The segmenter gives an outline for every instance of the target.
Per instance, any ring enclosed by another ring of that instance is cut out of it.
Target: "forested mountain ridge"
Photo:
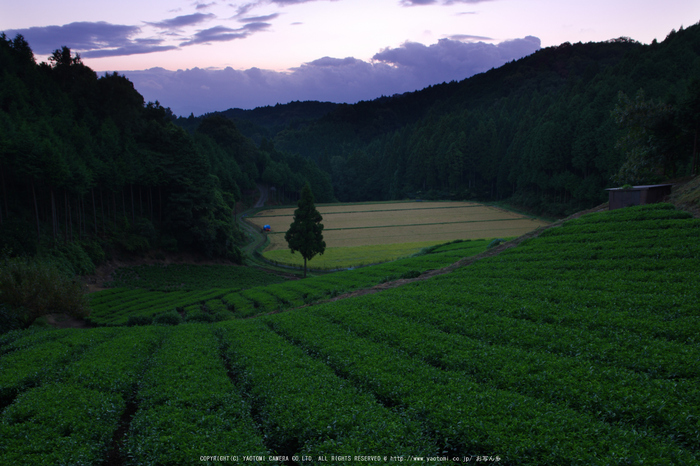
[[[242,134],[230,120],[216,116],[206,117],[192,134],[173,124],[174,115],[157,102],[147,104],[128,79],[115,73],[99,77],[66,47],[56,50],[48,63],[37,64],[29,44],[19,35],[12,40],[0,33],[0,248],[2,257],[43,253],[67,262],[74,273],[86,274],[111,251],[141,253],[155,247],[167,250],[196,251],[207,256],[242,261],[237,244],[241,238],[233,218],[234,207],[244,191],[253,191],[260,180],[274,179],[289,194],[295,195],[308,180],[321,200],[334,200],[329,176],[322,173],[314,163],[298,156],[289,157],[269,146],[264,151]]]
[[[277,149],[309,158],[332,176],[334,193],[340,201],[395,200],[406,196],[510,201],[550,215],[562,215],[591,206],[605,199],[604,188],[628,182],[652,182],[688,173],[692,167],[693,145],[697,122],[691,109],[698,98],[692,80],[700,76],[700,25],[671,32],[663,42],[644,45],[626,37],[599,43],[577,43],[545,48],[529,56],[459,82],[443,83],[418,91],[350,105],[342,103],[322,117],[275,131],[272,141]],[[638,168],[616,177],[629,157],[635,159],[626,165]],[[230,111],[228,115],[238,120],[243,113]]]

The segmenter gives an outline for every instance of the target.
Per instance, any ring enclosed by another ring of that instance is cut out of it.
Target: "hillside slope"
[[[257,463],[284,464],[295,455],[310,455],[309,464],[343,464],[354,455],[403,456],[427,465],[429,457],[492,458],[506,464],[696,464],[700,447],[696,409],[700,401],[698,285],[700,221],[665,204],[583,215],[508,250],[447,274],[379,293],[263,317],[212,324],[15,332],[0,337],[0,460],[4,463],[115,462],[200,464],[201,446],[237,455],[265,456]]]

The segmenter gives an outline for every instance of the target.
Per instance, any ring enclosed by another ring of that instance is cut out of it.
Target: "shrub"
[[[182,318],[177,311],[172,310],[155,316],[153,320],[153,324],[168,325],[177,325],[182,322]]]
[[[178,244],[177,239],[170,235],[163,235],[160,239],[160,245],[165,251],[172,252],[178,252]]]
[[[403,279],[410,279],[419,277],[422,273],[418,270],[409,270],[401,275],[402,280]]]
[[[94,240],[85,240],[80,243],[82,248],[89,257],[94,265],[99,265],[103,263],[107,260],[107,255],[105,251],[99,241],[92,239]]]
[[[15,330],[22,328],[22,322],[19,315],[17,311],[10,308],[0,303],[0,335],[10,331]]]
[[[0,261],[0,304],[4,304],[16,313],[23,326],[27,326],[40,316],[51,313],[63,313],[82,318],[87,317],[90,311],[88,299],[83,286],[79,281],[61,272],[59,268],[53,263],[36,259],[30,259],[13,258]]]
[[[206,313],[201,310],[196,310],[187,314],[186,321],[189,322],[198,322],[209,323],[214,322],[214,316],[208,313]]]
[[[496,238],[489,243],[486,249],[488,250],[493,248],[505,242],[505,239],[500,238]]]
[[[128,319],[125,325],[129,327],[136,326],[140,326],[149,325],[153,322],[153,318],[149,316],[141,315],[131,315]]]
[[[19,220],[5,221],[0,229],[0,249],[7,249],[12,256],[32,256],[36,254],[37,248],[37,242],[36,227],[27,222]]]
[[[232,315],[230,311],[224,310],[220,310],[213,314],[213,320],[216,322],[226,321],[227,320],[231,320],[233,316]]]
[[[94,273],[95,266],[90,256],[79,242],[70,242],[65,244],[59,244],[54,247],[48,248],[44,248],[39,252],[38,257],[40,261],[53,263],[56,267],[67,275],[86,275]]]

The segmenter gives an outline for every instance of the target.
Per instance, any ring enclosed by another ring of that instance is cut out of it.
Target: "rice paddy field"
[[[480,239],[516,237],[546,225],[546,222],[494,207],[472,202],[394,202],[387,203],[328,205],[318,205],[317,209],[323,217],[324,237],[327,246],[324,254],[313,258],[308,266],[318,269],[330,269],[364,265],[389,261],[415,253],[426,247],[458,239]],[[263,252],[264,258],[278,263],[298,266],[304,263],[300,254],[291,254],[283,237],[292,222],[295,208],[281,208],[261,211],[248,219],[256,226],[270,225],[269,243]]]

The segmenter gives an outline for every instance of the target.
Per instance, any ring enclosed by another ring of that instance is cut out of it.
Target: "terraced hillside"
[[[462,241],[426,248],[421,255],[376,266],[344,271],[306,279],[302,281],[285,281],[276,275],[251,268],[225,266],[142,266],[118,269],[114,283],[116,288],[91,294],[92,311],[90,321],[97,325],[126,325],[148,323],[162,314],[176,311],[188,321],[201,321],[208,322],[248,317],[294,307],[334,297],[340,294],[392,280],[419,276],[425,272],[452,264],[460,258],[475,255],[484,251],[490,243],[484,240],[472,241]]]
[[[0,464],[174,464],[383,464],[398,456],[413,464],[466,461],[518,465],[698,464],[700,460],[700,311],[697,304],[700,297],[700,222],[667,204],[587,215],[554,228],[507,251],[446,274],[369,295],[319,304],[276,314],[204,324],[13,332],[0,337]],[[224,462],[208,458],[223,454]]]

